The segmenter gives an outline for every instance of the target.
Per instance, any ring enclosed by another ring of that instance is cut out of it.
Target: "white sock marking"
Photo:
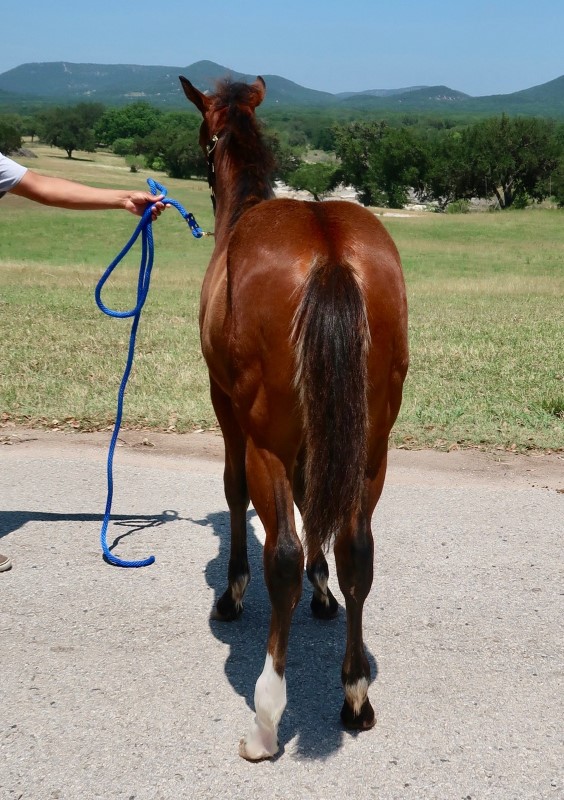
[[[250,730],[246,737],[241,740],[239,749],[240,755],[249,760],[258,760],[273,756],[278,750],[277,734],[279,721],[286,705],[286,681],[284,676],[280,677],[274,669],[272,656],[267,654],[263,671],[257,681],[254,695],[256,714]]]
[[[327,596],[328,582],[327,576],[323,574],[320,574],[315,576],[316,585],[319,591],[322,595]]]
[[[232,585],[231,590],[232,598],[235,604],[236,608],[239,613],[243,605],[243,597],[249,582],[249,576],[242,576]]]
[[[344,689],[346,698],[349,704],[352,708],[355,716],[358,716],[364,703],[367,698],[368,690],[368,682],[366,678],[362,678],[353,684],[345,684]]]

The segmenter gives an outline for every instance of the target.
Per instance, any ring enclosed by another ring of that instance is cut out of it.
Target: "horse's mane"
[[[213,108],[218,111],[225,110],[224,122],[218,144],[218,150],[228,155],[233,177],[233,188],[236,200],[235,211],[231,224],[234,224],[243,211],[251,205],[273,196],[271,180],[275,167],[275,158],[265,139],[261,123],[256,117],[254,111],[253,95],[256,90],[252,86],[226,78],[217,83],[213,98]]]
[[[241,82],[233,81],[229,76],[218,80],[215,85],[215,90],[212,96],[216,107],[222,107],[245,106],[249,108],[253,105],[252,101],[252,97],[255,91],[254,86]]]

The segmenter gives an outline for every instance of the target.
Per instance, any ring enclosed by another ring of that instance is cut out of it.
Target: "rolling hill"
[[[257,76],[241,73],[211,61],[199,61],[186,67],[127,65],[77,64],[66,62],[27,63],[0,74],[0,108],[18,109],[35,105],[70,104],[86,101],[95,101],[110,105],[119,105],[142,99],[161,107],[184,108],[185,100],[177,76],[184,74],[202,91],[212,90],[217,79],[229,75],[236,80],[253,80]],[[334,94],[310,89],[277,75],[265,74],[268,91],[265,105],[272,108],[279,106],[334,108],[380,112],[418,112],[474,114],[496,114],[502,112],[564,118],[564,75],[547,83],[510,94],[473,97],[446,86],[417,86],[401,89],[370,89],[360,92],[345,92]]]
[[[76,64],[64,62],[38,63],[24,64],[0,75],[0,91],[8,94],[12,100],[38,98],[56,103],[75,103],[83,101],[95,101],[107,104],[121,104],[141,99],[146,100],[156,105],[177,108],[185,105],[185,99],[178,78],[181,73],[203,91],[212,89],[217,80],[229,74],[235,80],[253,81],[256,77],[234,71],[210,61],[200,61],[190,66],[182,67],[122,65]],[[276,75],[264,75],[268,88],[268,104],[281,103],[287,105],[327,105],[338,101],[333,94],[308,89]]]

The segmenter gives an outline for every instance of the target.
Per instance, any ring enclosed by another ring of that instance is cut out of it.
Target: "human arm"
[[[148,204],[155,204],[151,215],[155,220],[165,207],[163,201],[163,195],[153,196],[150,192],[146,192],[116,189],[106,189],[93,187],[73,181],[55,177],[45,176],[28,169],[17,185],[11,189],[11,193],[46,205],[69,209],[84,210],[125,209],[138,216],[142,216]]]

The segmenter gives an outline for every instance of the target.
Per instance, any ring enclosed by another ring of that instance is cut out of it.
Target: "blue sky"
[[[183,67],[205,58],[244,73],[281,75],[309,88],[333,92],[443,84],[472,95],[507,93],[547,82],[564,74],[564,0],[452,0],[443,3],[436,0],[339,0],[214,0],[210,2],[127,0],[85,2],[23,0],[5,3],[0,18],[1,29],[0,74],[25,62],[54,61],[126,64],[153,64]]]

